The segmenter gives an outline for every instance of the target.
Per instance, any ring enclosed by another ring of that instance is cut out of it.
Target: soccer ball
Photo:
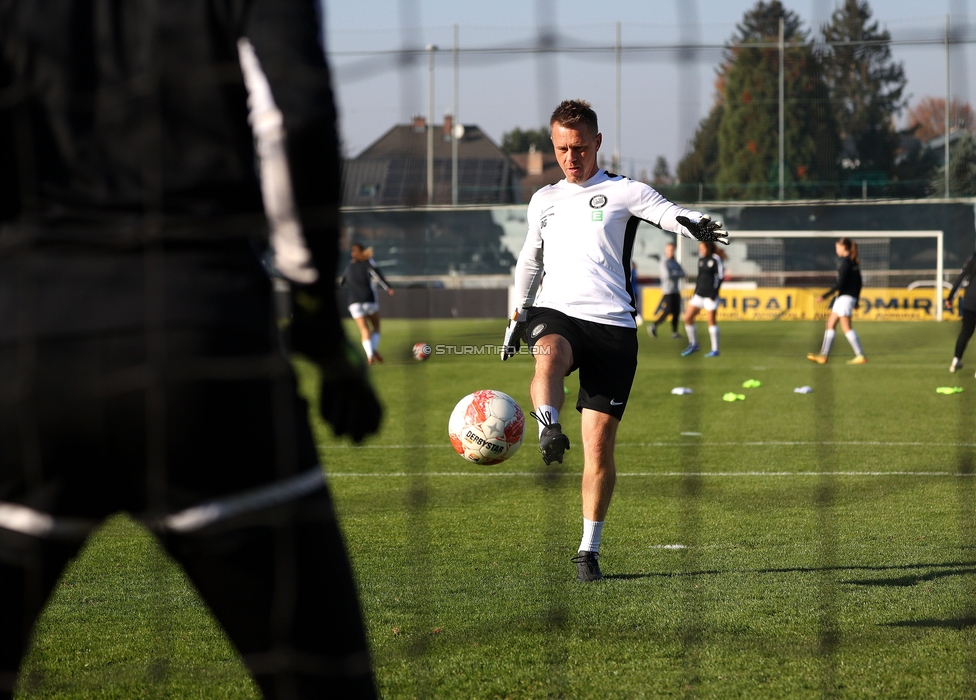
[[[427,360],[431,354],[432,350],[430,345],[425,343],[420,342],[415,344],[412,349],[412,353],[415,360],[420,361]]]
[[[525,420],[520,406],[507,394],[491,390],[482,390],[464,397],[454,408],[449,421],[449,434],[451,442],[457,453],[467,460],[479,464],[488,465],[500,463],[515,454],[522,442]]]

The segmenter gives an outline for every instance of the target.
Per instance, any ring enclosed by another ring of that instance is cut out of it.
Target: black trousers
[[[266,698],[374,698],[375,689],[356,587],[307,421],[307,407],[297,394],[291,369],[270,334],[190,329],[155,332],[106,332],[67,338],[0,343],[0,697],[10,697],[33,625],[66,564],[76,555],[92,528],[109,515],[126,510],[147,525],[186,572],[241,653]]]
[[[961,360],[968,344],[976,329],[976,311],[963,308],[961,309],[962,317],[962,325],[956,342],[954,356]]]
[[[653,323],[658,326],[665,321],[670,314],[671,319],[672,333],[677,332],[679,319],[681,311],[681,296],[680,292],[676,292],[663,295],[661,304],[663,308],[659,317]]]

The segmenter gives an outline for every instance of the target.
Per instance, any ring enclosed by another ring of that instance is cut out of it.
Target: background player
[[[695,320],[700,310],[704,308],[707,314],[708,328],[711,344],[711,350],[705,357],[719,357],[719,328],[717,324],[717,312],[719,291],[725,274],[724,261],[724,253],[717,251],[714,242],[702,240],[699,244],[698,276],[694,295],[689,303],[684,320],[689,344],[681,354],[687,356],[699,351],[700,347],[697,341],[697,334]]]
[[[617,428],[625,409],[637,365],[636,310],[630,275],[632,248],[640,220],[683,235],[727,239],[728,234],[702,214],[676,206],[646,184],[609,173],[598,166],[597,156],[602,140],[595,112],[585,100],[564,100],[550,118],[551,140],[565,179],[536,191],[527,208],[529,230],[515,269],[515,294],[521,301],[504,336],[503,361],[516,354],[523,332],[533,351],[535,369],[529,389],[539,426],[540,448],[544,463],[561,462],[570,442],[558,422],[564,396],[563,378],[579,368],[580,388],[576,406],[581,415],[583,450],[582,502],[583,534],[576,558],[578,581],[591,581],[603,578],[598,561],[603,525],[615,485],[614,447]]]
[[[847,339],[855,353],[855,358],[847,363],[857,365],[867,363],[857,332],[852,327],[852,315],[858,304],[862,283],[856,242],[844,237],[835,242],[835,252],[839,259],[837,281],[827,292],[817,297],[817,301],[822,301],[836,291],[837,295],[833,302],[827,322],[820,353],[809,353],[806,358],[819,364],[826,364],[835,338],[835,327],[839,321]]]
[[[340,285],[346,289],[348,308],[360,331],[362,345],[366,353],[368,364],[384,361],[378,351],[380,340],[380,325],[379,302],[376,287],[381,286],[391,297],[395,292],[372,258],[372,248],[365,248],[359,243],[353,243],[350,249],[351,261],[340,279]]]
[[[323,368],[319,409],[336,433],[359,440],[377,429],[381,411],[360,364],[352,364],[336,307],[334,275],[338,260],[340,160],[330,79],[319,37],[319,6],[312,0],[244,0],[219,6],[205,0],[127,0],[124,12],[107,12],[103,3],[51,0],[40,13],[15,0],[0,4],[0,257],[0,424],[0,698],[10,698],[32,626],[65,566],[104,517],[126,509],[154,532],[206,600],[267,698],[375,697],[370,659],[351,571],[301,398],[275,322],[271,284],[259,261],[268,245],[268,226],[261,200],[241,62],[258,60],[283,117],[291,200],[300,224],[275,242],[302,248],[276,251],[277,266],[293,283],[292,345]],[[254,56],[237,48],[247,36]]]
[[[976,289],[969,292],[968,288],[972,283],[976,269],[976,252],[966,262],[956,279],[950,292],[944,303],[947,310],[952,311],[953,300],[960,289],[965,286],[967,290],[960,305],[960,313],[962,317],[962,325],[956,341],[954,355],[950,365],[950,372],[955,372],[962,368],[962,358],[968,343],[976,329]]]
[[[680,338],[678,331],[678,321],[681,311],[680,280],[686,276],[684,269],[675,258],[675,244],[670,242],[665,245],[664,257],[660,263],[659,273],[661,286],[663,308],[659,317],[651,322],[648,328],[648,332],[651,337],[657,338],[657,326],[661,324],[670,316],[672,331],[672,338]]]

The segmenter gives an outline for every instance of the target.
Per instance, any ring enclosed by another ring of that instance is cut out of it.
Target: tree
[[[891,57],[890,36],[887,31],[879,31],[878,23],[871,21],[871,11],[866,0],[846,0],[833,12],[830,23],[822,27],[823,38],[830,48],[822,54],[825,79],[830,92],[832,112],[845,146],[848,169],[891,174],[897,144],[893,126],[894,118],[905,106],[904,89],[907,82],[902,64],[893,62]],[[864,172],[853,175],[853,179],[863,179]]]
[[[722,196],[733,199],[774,197],[778,194],[779,168],[779,47],[779,22],[783,18],[785,42],[793,44],[786,49],[785,62],[784,145],[785,165],[784,178],[788,196],[822,196],[822,182],[831,180],[837,153],[836,128],[825,99],[827,93],[818,58],[798,17],[776,0],[768,3],[761,1],[743,17],[720,72],[720,83],[724,85],[724,110],[718,132],[718,172],[716,177]]]
[[[972,196],[976,195],[976,135],[969,133],[958,140],[951,148],[949,166],[949,192],[952,197]],[[930,181],[929,192],[932,196],[941,197],[945,195],[945,166],[940,166]]]
[[[658,156],[656,160],[652,173],[652,182],[655,186],[662,185],[668,185],[672,183],[672,179],[669,166],[667,160],[664,156]]]
[[[517,127],[511,131],[503,133],[501,147],[505,153],[526,153],[533,144],[537,150],[546,150],[551,148],[550,132],[548,127],[541,127],[537,129],[529,129],[524,131]]]
[[[689,184],[697,183],[710,185],[715,183],[718,171],[718,133],[724,111],[722,103],[717,103],[706,117],[700,122],[690,145],[690,149],[680,161],[677,167],[677,178],[680,183]]]
[[[914,135],[923,142],[945,134],[945,98],[933,97],[924,97],[913,107],[909,108],[907,115],[907,121],[910,127],[914,127]],[[970,104],[951,99],[949,112],[950,132],[957,129],[972,130],[976,125],[976,114]]]

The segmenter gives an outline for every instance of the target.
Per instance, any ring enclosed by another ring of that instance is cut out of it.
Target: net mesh
[[[450,106],[455,123],[474,122],[496,96],[484,86],[514,80],[534,80],[538,89],[524,127],[544,125],[565,81],[580,64],[602,64],[605,79],[590,86],[611,109],[602,114],[609,152],[603,164],[631,177],[652,182],[656,162],[650,152],[630,155],[631,126],[661,105],[657,97],[628,100],[628,95],[679,95],[680,133],[667,138],[687,145],[710,100],[711,73],[729,47],[700,38],[708,9],[692,0],[679,1],[679,41],[637,39],[649,26],[624,27],[624,41],[615,40],[613,25],[586,28],[585,40],[555,25],[556,0],[535,0],[536,28],[462,28],[464,44],[433,27],[440,47],[435,55],[420,43],[421,0],[399,0],[397,25],[374,51],[361,35],[328,35],[344,121],[377,120],[377,135],[424,112],[429,58],[444,81],[451,60],[458,66],[464,102]],[[440,306],[431,289],[499,290],[507,313],[506,289],[525,226],[519,184],[494,160],[467,160],[458,173],[458,198],[465,203],[489,202],[500,206],[456,212],[430,209],[451,202],[451,158],[434,159],[437,185],[432,202],[426,191],[427,158],[412,154],[387,161],[368,160],[346,165],[344,247],[354,239],[375,246],[377,259],[405,297],[411,288],[421,290],[407,330],[411,340],[428,341],[437,330],[428,322],[435,317],[466,315],[461,293]],[[472,493],[447,494],[435,484],[438,446],[428,443],[432,425],[447,421],[431,407],[432,369],[420,363],[382,388],[408,409],[399,425],[387,425],[379,441],[390,450],[362,451],[361,471],[392,464],[406,476],[402,512],[375,512],[361,505],[370,495],[350,487],[348,508],[362,518],[389,519],[404,526],[396,548],[367,563],[355,518],[346,531],[354,557],[362,555],[359,582],[376,630],[398,636],[406,628],[425,630],[376,658],[379,678],[406,678],[390,695],[437,697],[429,678],[440,677],[440,612],[432,607],[432,542],[457,523],[444,516],[445,500],[477,499]],[[509,629],[523,623],[537,631],[544,671],[530,681],[545,684],[538,696],[573,696],[580,661],[567,635],[587,612],[567,586],[567,548],[574,549],[578,511],[574,493],[577,472],[535,467],[526,482],[537,496],[539,513],[524,514],[525,542],[478,541],[488,578],[494,575],[494,550],[519,548],[519,565],[528,560],[537,576],[520,590],[530,602],[527,622],[519,611],[471,624],[468,632],[503,648]],[[676,471],[679,485],[666,524],[684,548],[673,566],[653,576],[682,577],[681,596],[672,610],[647,612],[673,620],[681,678],[677,691],[694,695],[705,674],[711,645],[729,631],[709,594],[708,545],[713,533],[714,487],[701,475],[701,463],[714,448],[700,439],[713,410],[697,399],[681,405],[679,423],[681,439],[671,444],[667,469]],[[216,668],[243,697],[256,694],[218,632],[207,618],[194,622],[211,633],[206,650],[184,648],[183,632],[173,629],[171,604],[194,607],[190,585],[156,556],[146,555],[145,594],[153,598],[148,637],[129,666],[66,681],[60,650],[48,645],[58,632],[42,621],[28,666],[22,697],[52,697],[64,692],[86,695],[108,685],[163,686],[186,654],[221,658],[219,664],[190,660],[204,676]],[[824,373],[814,380],[816,434],[797,459],[810,461],[819,474],[808,500],[814,507],[808,570],[815,576],[816,633],[811,682],[828,698],[841,692],[839,651],[858,639],[846,638],[840,618],[848,601],[836,513],[843,488],[834,473],[852,469],[842,447],[845,426],[835,424],[842,385]],[[780,162],[764,163],[762,176],[717,182],[713,173],[682,182],[665,173],[655,184],[663,194],[683,204],[724,201],[735,195],[758,201],[785,198],[917,197],[932,184],[911,171],[895,182],[864,169],[826,170],[798,178],[799,154],[785,153],[791,176],[780,179]],[[835,261],[826,240],[792,240],[771,234],[734,242],[727,250],[732,279],[760,287],[825,286],[835,278]],[[937,276],[933,241],[871,238],[858,241],[866,287],[894,287]],[[955,420],[955,457],[959,476],[973,476],[972,402],[960,404]],[[972,479],[960,479],[955,509],[964,552],[975,547]],[[644,229],[637,242],[639,270],[654,271],[667,237]],[[968,582],[959,586],[957,617],[972,625],[975,604]],[[750,652],[783,642],[742,631],[731,642]],[[756,97],[766,120],[776,119],[777,96],[768,90]],[[902,42],[940,52],[939,37],[930,31],[923,37],[908,35]],[[697,267],[694,246],[686,243],[679,260],[688,271]],[[615,68],[626,76],[623,99],[610,94]],[[702,377],[689,366],[673,378],[686,387]],[[397,95],[376,89],[376,78],[394,75]],[[820,160],[837,155],[822,138],[815,143]],[[166,406],[155,404],[148,409],[154,421],[164,422]],[[529,423],[523,451],[534,451],[535,426]],[[650,89],[642,75],[652,70],[666,75]],[[82,563],[124,567],[125,562],[95,561],[87,551]],[[347,158],[370,145],[346,141]],[[798,71],[802,60],[789,53],[785,70]],[[157,446],[154,459],[165,473],[165,452]],[[974,677],[971,654],[959,663]],[[786,95],[792,109],[807,97]],[[154,270],[153,284],[164,289],[166,281]],[[828,3],[818,3],[820,19],[827,19]],[[395,607],[403,616],[384,615],[384,606]],[[617,509],[641,508],[623,498]],[[279,299],[285,300],[288,288],[279,280]],[[469,609],[476,620],[481,608],[475,600]],[[461,375],[438,378],[463,385]],[[582,465],[582,446],[576,446],[576,466]],[[457,597],[493,594],[455,591]],[[820,345],[819,327],[809,342]],[[635,570],[620,579],[648,575]],[[287,324],[287,304],[278,309]]]

